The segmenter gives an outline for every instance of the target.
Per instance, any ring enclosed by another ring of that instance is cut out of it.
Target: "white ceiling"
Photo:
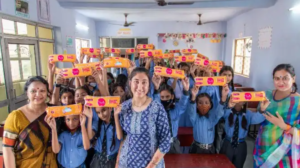
[[[157,1],[155,0],[60,0],[58,1],[65,2],[83,2],[81,1],[88,2],[101,2],[118,3],[133,3],[131,2],[136,3],[152,3]],[[229,1],[227,0],[166,0],[166,2],[192,2],[190,1],[194,2],[209,1]]]
[[[193,9],[187,8],[189,9],[78,9],[77,11],[82,14],[86,16],[90,17],[96,20],[111,21],[124,21],[124,13],[128,13],[128,22],[152,21],[193,21],[197,22],[199,20],[198,13],[202,14],[201,20],[204,22],[213,21],[224,21],[234,16],[239,13],[249,10],[248,8],[209,8]]]

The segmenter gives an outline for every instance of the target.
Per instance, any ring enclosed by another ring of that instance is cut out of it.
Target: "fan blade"
[[[202,25],[202,22],[199,20],[200,21],[196,24],[198,25]]]
[[[111,23],[107,23],[113,25],[118,25],[122,26],[122,24]]]
[[[136,22],[131,22],[126,25],[130,25],[129,26],[134,24]]]
[[[208,22],[201,23],[203,24],[214,23],[219,21],[210,21]]]
[[[193,2],[187,2],[181,1],[183,2],[168,2],[167,5],[191,5],[195,3]]]

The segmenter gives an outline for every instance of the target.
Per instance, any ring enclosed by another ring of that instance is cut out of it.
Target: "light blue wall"
[[[300,65],[299,67],[300,59],[300,13],[294,13],[289,11],[290,8],[296,5],[300,5],[300,0],[278,0],[278,2],[272,7],[261,9],[255,9],[235,17],[227,22],[227,28],[226,51],[225,63],[231,65],[232,63],[233,43],[234,39],[239,38],[239,34],[243,33],[244,37],[251,36],[253,40],[250,76],[249,78],[239,76],[235,76],[235,82],[240,83],[244,86],[249,86],[253,87],[257,90],[265,90],[273,88],[272,71],[279,63],[290,63],[296,68],[296,75],[300,76]],[[272,41],[270,49],[262,49],[258,48],[258,34],[260,29],[269,26],[273,27]],[[300,85],[300,77],[296,78],[298,85]]]
[[[132,36],[137,37],[141,36],[144,37],[149,37],[149,43],[154,44],[157,48],[165,50],[166,49],[176,49],[176,48],[180,49],[187,48],[187,46],[184,40],[180,40],[178,46],[176,47],[173,45],[172,40],[168,39],[166,43],[162,43],[162,38],[157,37],[159,33],[226,33],[226,22],[219,22],[215,23],[205,24],[201,26],[197,26],[196,23],[186,22],[138,22],[133,26],[129,28],[132,30]],[[196,39],[193,45],[199,52],[211,58],[209,59],[222,59],[222,54],[225,49],[225,40],[220,43],[210,43],[209,39]],[[117,36],[118,30],[123,27],[121,26],[125,22],[116,23],[121,25],[110,24],[110,22],[97,22],[96,24],[97,36]]]

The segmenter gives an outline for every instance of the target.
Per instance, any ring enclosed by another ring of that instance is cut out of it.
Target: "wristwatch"
[[[55,82],[55,87],[61,87],[61,84],[56,84]]]

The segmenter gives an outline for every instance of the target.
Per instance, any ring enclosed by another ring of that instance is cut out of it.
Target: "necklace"
[[[278,101],[280,101],[275,99],[275,98],[277,91],[276,89],[273,97],[274,100]],[[287,99],[286,98],[290,97],[292,93],[289,94],[289,95],[279,100]]]
[[[132,101],[132,106],[138,107],[139,108],[145,105],[148,99],[148,96],[145,101],[142,105],[138,106],[133,102]]]

